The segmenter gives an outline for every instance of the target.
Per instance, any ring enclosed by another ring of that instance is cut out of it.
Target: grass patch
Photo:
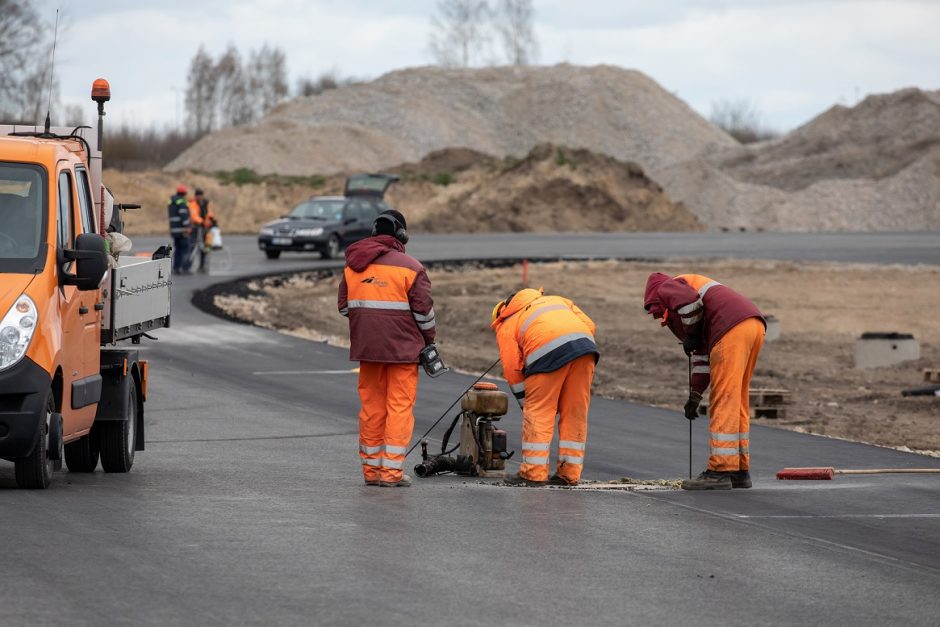
[[[284,175],[272,174],[262,175],[249,168],[240,168],[233,171],[216,171],[211,175],[224,185],[233,185],[237,186],[263,184],[298,186],[317,188],[323,187],[327,181],[326,177],[319,175],[302,176],[298,175]]]
[[[439,172],[433,177],[432,182],[437,185],[447,186],[456,180],[453,174],[449,172]]]

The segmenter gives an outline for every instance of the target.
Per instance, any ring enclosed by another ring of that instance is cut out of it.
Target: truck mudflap
[[[0,458],[11,460],[29,455],[35,445],[40,429],[40,425],[45,416],[47,397],[51,390],[51,377],[47,372],[29,358],[25,356],[18,364],[0,373]]]
[[[132,349],[103,349],[100,356],[102,383],[101,399],[98,404],[95,422],[104,421],[119,421],[126,420],[125,404],[132,384],[137,390],[137,414],[135,451],[145,450],[144,396],[146,384],[147,362],[139,359],[139,351]]]

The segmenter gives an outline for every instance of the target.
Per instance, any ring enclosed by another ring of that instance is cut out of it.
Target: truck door
[[[91,386],[100,385],[100,378],[96,384],[94,379],[100,376],[100,324],[102,304],[101,289],[79,292],[81,304],[78,311],[82,326],[82,375]],[[99,227],[95,215],[94,204],[91,197],[91,189],[87,169],[76,165],[75,171],[76,187],[78,195],[78,207],[79,216],[76,222],[76,233],[96,233]],[[88,426],[93,422],[96,407],[92,406]]]

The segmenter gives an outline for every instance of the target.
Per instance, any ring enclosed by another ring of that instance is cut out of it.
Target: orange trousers
[[[765,336],[765,325],[757,318],[749,318],[736,325],[724,335],[712,349],[710,353],[711,390],[710,395],[710,455],[708,465],[709,470],[726,472],[730,471],[749,470],[749,386]]]
[[[594,355],[584,355],[554,371],[529,375],[525,380],[525,403],[523,412],[522,461],[519,474],[530,481],[546,481],[548,477],[550,446],[553,438],[556,416],[558,416],[559,446],[556,474],[570,482],[579,482],[582,473],[585,449],[591,386],[593,380],[595,365]]]
[[[358,389],[361,402],[359,417],[359,446],[363,475],[366,481],[396,482],[402,479],[405,457],[414,427],[413,409],[416,398],[418,379],[418,364],[395,364],[371,362],[360,362]]]

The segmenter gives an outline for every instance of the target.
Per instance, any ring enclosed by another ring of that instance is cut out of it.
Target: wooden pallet
[[[750,417],[753,419],[761,418],[772,419],[785,419],[786,415],[786,409],[781,407],[750,407]]]
[[[935,368],[931,369],[924,369],[924,381],[936,383],[940,383],[940,368]]]
[[[790,391],[783,389],[761,388],[755,388],[750,390],[750,405],[756,407],[777,407],[790,403]]]

